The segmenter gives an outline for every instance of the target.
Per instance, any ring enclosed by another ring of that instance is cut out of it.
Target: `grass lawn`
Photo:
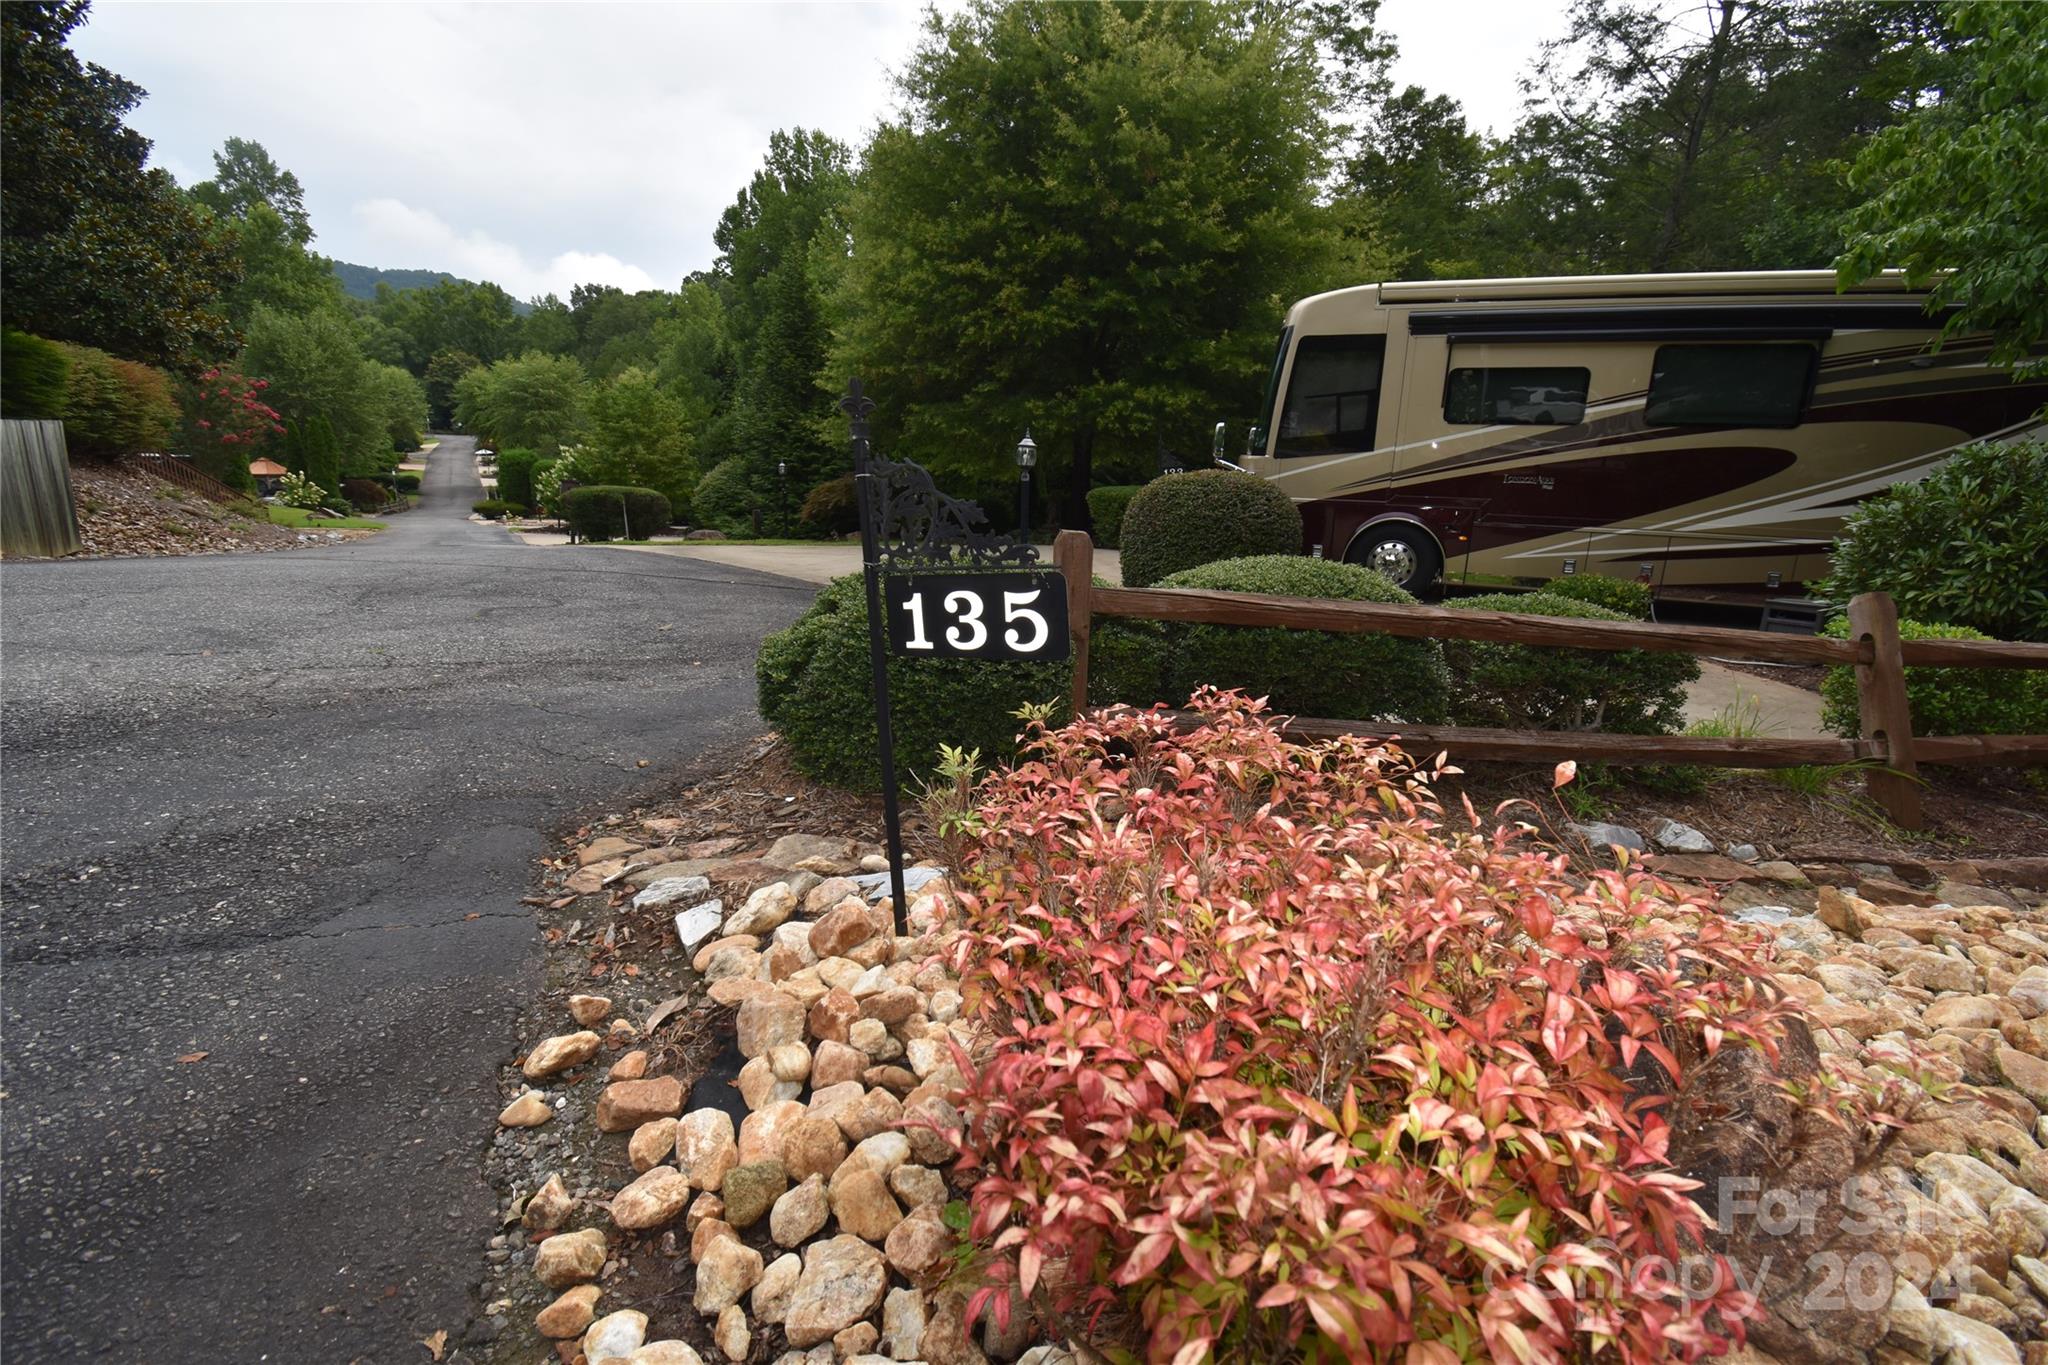
[[[267,509],[272,523],[288,527],[314,529],[354,529],[377,530],[386,529],[383,522],[357,517],[327,518],[313,518],[306,510],[276,505],[272,505]]]

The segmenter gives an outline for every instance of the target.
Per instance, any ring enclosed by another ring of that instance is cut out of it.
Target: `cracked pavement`
[[[512,1028],[540,968],[535,919],[522,905],[546,832],[660,795],[705,750],[758,732],[751,666],[761,636],[794,620],[815,588],[722,565],[588,548],[531,548],[466,516],[478,492],[467,437],[442,437],[420,506],[361,543],[262,554],[7,565],[0,575],[0,750],[5,756],[1,1006],[0,1351],[9,1361],[414,1361],[435,1329],[461,1342],[496,1206],[478,1171],[496,1107],[495,1070],[518,1046]]]

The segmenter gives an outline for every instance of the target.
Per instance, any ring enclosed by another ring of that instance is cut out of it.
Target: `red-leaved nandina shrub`
[[[964,1063],[962,1169],[974,1176],[969,1234],[984,1250],[988,1277],[970,1307],[1006,1316],[1019,1292],[1056,1328],[1129,1360],[1642,1361],[1696,1357],[1738,1340],[1752,1306],[1718,1258],[1689,1256],[1702,1214],[1669,1164],[1663,1104],[1718,1047],[1772,1047],[1783,1011],[1751,946],[1716,915],[1641,873],[1604,873],[1582,888],[1513,829],[1487,835],[1446,829],[1414,763],[1395,748],[1358,739],[1297,746],[1235,694],[1202,693],[1191,704],[1202,724],[1180,735],[1161,713],[1108,712],[1038,736],[1035,756],[985,782],[968,828],[959,966],[982,1043]]]

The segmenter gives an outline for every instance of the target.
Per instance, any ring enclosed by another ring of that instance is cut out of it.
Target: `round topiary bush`
[[[671,506],[667,497],[655,490],[621,485],[588,485],[571,490],[563,499],[564,518],[576,533],[588,540],[603,541],[618,538],[642,539],[666,531],[671,521]]]
[[[875,724],[864,583],[858,574],[833,580],[793,625],[764,639],[756,664],[760,714],[783,736],[796,766],[815,779],[866,792],[880,787],[879,743]],[[893,730],[899,770],[904,782],[918,782],[935,768],[941,744],[978,749],[984,761],[999,762],[1012,757],[1023,722],[1014,714],[1025,704],[1056,702],[1065,696],[1071,674],[1068,664],[892,659],[890,665]]]
[[[422,481],[420,473],[410,471],[399,471],[395,476],[395,488],[402,493],[416,493],[420,491]]]
[[[358,511],[369,511],[381,508],[391,501],[390,491],[381,483],[369,479],[351,478],[343,481],[340,491],[352,509]]]
[[[2034,669],[1907,668],[1904,673],[1913,731],[1916,735],[2009,734],[2048,734],[2048,675]],[[1854,668],[1829,667],[1822,681],[1823,725],[1840,736],[1855,738],[1860,732],[1860,715]],[[1902,619],[1897,625],[1902,639],[1981,640],[1992,638],[1967,627],[1929,624]],[[1823,633],[1837,639],[1849,638],[1849,622],[1840,616],[1829,622]]]
[[[1113,619],[1102,622],[1091,640],[1090,687],[1101,702],[1122,701],[1141,706],[1189,695],[1204,684],[1266,697],[1274,710],[1300,716],[1427,723],[1443,720],[1450,688],[1441,647],[1436,641],[1369,633],[1347,634],[1279,628],[1196,625]],[[1288,555],[1267,555],[1221,561],[1173,573],[1156,586],[1410,605],[1417,600],[1376,572],[1355,565]]]
[[[1970,627],[2002,640],[2048,642],[2048,442],[1992,443],[1966,445],[1918,483],[1902,483],[1859,504],[1848,517],[1835,547],[1831,574],[1815,590],[1840,604],[1860,593],[1882,591],[1891,595],[1902,618]]]
[[[1145,485],[1102,485],[1088,491],[1086,500],[1093,528],[1092,537],[1098,548],[1119,549],[1121,528],[1130,503]]]
[[[1653,595],[1649,586],[1640,582],[1593,574],[1575,574],[1551,580],[1539,590],[1543,595],[1589,603],[1636,619],[1647,620],[1652,615]]]
[[[1121,527],[1122,580],[1129,587],[1151,587],[1177,571],[1223,560],[1265,555],[1297,555],[1302,546],[1302,520],[1292,501],[1273,484],[1255,476],[1220,470],[1204,470],[1161,477],[1144,486],[1130,501]]]
[[[1460,725],[1519,729],[1600,731],[1636,734],[1675,733],[1682,725],[1686,687],[1700,677],[1697,661],[1688,655],[1637,650],[1603,651],[1447,639],[1443,646],[1452,681],[1451,717]],[[1549,595],[1500,593],[1454,600],[1446,605],[1462,610],[1486,610],[1585,620],[1619,621],[1631,618],[1592,604]]]

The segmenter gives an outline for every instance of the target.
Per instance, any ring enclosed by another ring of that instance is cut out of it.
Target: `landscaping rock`
[[[903,1214],[887,1186],[885,1176],[850,1159],[832,1177],[828,1190],[833,1217],[844,1231],[870,1242],[882,1242],[903,1220]]]
[[[955,1243],[954,1234],[943,1225],[940,1208],[927,1204],[897,1223],[887,1236],[884,1249],[888,1264],[911,1281],[919,1282],[945,1259]]]
[[[633,908],[643,910],[663,909],[686,902],[697,902],[709,896],[711,889],[710,880],[700,875],[666,876],[647,882],[634,896],[631,903]]]
[[[831,1212],[828,1192],[823,1177],[813,1174],[777,1198],[770,1214],[770,1234],[778,1246],[793,1247],[805,1242],[823,1228]]]
[[[606,1257],[606,1237],[600,1229],[588,1228],[576,1231],[557,1234],[541,1241],[535,1252],[534,1271],[536,1277],[550,1289],[562,1290],[578,1283],[595,1279],[603,1267]]]
[[[798,1001],[784,994],[772,990],[767,993],[751,996],[740,1004],[737,1020],[737,1039],[740,1053],[747,1058],[762,1057],[771,1047],[801,1043],[804,1037],[806,1010]]]
[[[763,861],[779,867],[794,868],[801,861],[814,858],[825,860],[837,866],[853,864],[857,851],[852,840],[840,837],[803,834],[790,834],[777,839],[762,857]]]
[[[721,1353],[731,1362],[745,1361],[751,1349],[752,1337],[747,1317],[743,1309],[736,1303],[727,1306],[719,1313],[714,1330],[714,1342]]]
[[[738,1234],[722,1217],[708,1216],[690,1230],[690,1258],[693,1264],[700,1264],[716,1242],[721,1239],[738,1240]]]
[[[674,925],[680,945],[685,952],[692,952],[701,944],[712,938],[719,930],[725,917],[722,900],[712,899],[674,916]]]
[[[831,875],[805,893],[803,905],[805,913],[816,916],[820,915],[850,897],[862,897],[861,887],[851,878],[841,875]]]
[[[831,1340],[836,1333],[865,1318],[881,1305],[887,1284],[887,1271],[881,1253],[856,1237],[841,1235],[811,1246],[805,1253],[803,1267],[784,1322],[786,1336],[792,1346],[803,1348]]]
[[[1660,819],[1652,823],[1650,837],[1663,850],[1675,853],[1710,854],[1716,851],[1714,843],[1697,829],[1679,822],[1666,819]]]
[[[779,1161],[765,1160],[735,1166],[725,1177],[720,1192],[726,1208],[725,1220],[736,1229],[746,1229],[766,1214],[789,1186],[787,1173]]]
[[[642,846],[622,838],[607,835],[580,847],[576,855],[579,866],[586,867],[603,861],[619,859],[642,850]]]
[[[743,1100],[749,1110],[757,1110],[771,1103],[793,1100],[803,1089],[802,1082],[779,1080],[767,1056],[752,1058],[742,1066],[736,1082]],[[771,1052],[786,1051],[786,1048],[775,1048]]]
[[[665,1162],[674,1149],[676,1126],[673,1119],[658,1119],[644,1124],[634,1130],[628,1144],[629,1162],[637,1172],[646,1172]]]
[[[553,1119],[554,1111],[540,1091],[526,1091],[505,1107],[497,1117],[497,1121],[502,1127],[519,1128],[540,1126]]]
[[[1646,845],[1642,836],[1633,829],[1605,822],[1570,823],[1567,827],[1597,851],[1615,844],[1634,853],[1646,852]]]
[[[766,1161],[784,1162],[784,1150],[788,1136],[806,1116],[805,1106],[794,1100],[783,1100],[766,1105],[750,1114],[741,1124],[738,1141],[738,1161],[743,1164]]]
[[[692,1195],[692,1184],[674,1167],[656,1166],[638,1177],[611,1200],[611,1217],[617,1226],[626,1230],[644,1230],[665,1224],[683,1212]]]
[[[592,1027],[606,1019],[612,1011],[612,1000],[601,995],[570,995],[567,1005],[575,1022],[587,1028]]]
[[[535,1316],[535,1328],[542,1336],[557,1339],[580,1336],[595,1319],[595,1306],[604,1292],[596,1284],[581,1284],[566,1290]]]
[[[868,1089],[858,1102],[847,1106],[834,1116],[850,1141],[857,1143],[875,1134],[898,1127],[904,1109],[896,1097],[883,1089]]]
[[[889,1356],[898,1362],[916,1359],[927,1323],[923,1292],[915,1288],[896,1288],[888,1291],[884,1304],[880,1341]]]
[[[812,1086],[821,1088],[860,1080],[871,1061],[867,1054],[847,1044],[828,1040],[819,1043],[813,1056],[810,1075]]]
[[[676,1122],[676,1166],[692,1187],[707,1191],[718,1191],[726,1174],[737,1162],[737,1147],[731,1116],[721,1110],[707,1108],[693,1111]]]
[[[877,931],[865,905],[856,900],[849,899],[828,912],[811,926],[808,939],[809,945],[821,962],[834,957],[842,957],[852,948],[873,938]]]
[[[759,1252],[729,1236],[719,1238],[707,1247],[696,1268],[696,1284],[693,1305],[699,1313],[713,1317],[735,1303],[761,1280],[764,1270],[763,1258]]]
[[[522,1211],[521,1225],[528,1230],[552,1230],[563,1225],[573,1211],[575,1203],[559,1174],[552,1174],[526,1202]]]
[[[905,1164],[887,1173],[887,1181],[891,1190],[906,1208],[913,1210],[926,1204],[943,1204],[947,1202],[949,1193],[944,1177],[940,1172],[926,1166]]]
[[[623,1054],[609,1069],[606,1076],[609,1081],[637,1080],[643,1078],[648,1062],[648,1053],[644,1050],[636,1049]]]
[[[630,1131],[659,1118],[673,1118],[681,1113],[687,1098],[687,1092],[680,1081],[671,1075],[652,1079],[618,1081],[608,1085],[602,1093],[595,1108],[595,1124],[601,1132],[611,1133]]]
[[[797,906],[797,897],[788,882],[773,882],[753,892],[739,910],[735,911],[724,927],[725,934],[765,935],[790,919]]]
[[[665,1340],[644,1344],[626,1358],[626,1365],[705,1365],[699,1353],[687,1343],[679,1340]]]
[[[594,1323],[586,1332],[581,1343],[585,1358],[593,1365],[615,1358],[624,1359],[643,1344],[648,1323],[648,1316],[640,1311],[628,1309],[612,1313]]]
[[[761,1278],[752,1291],[750,1303],[754,1320],[763,1324],[780,1325],[784,1320],[801,1271],[801,1257],[790,1251],[767,1264]]]
[[[837,1122],[831,1117],[807,1113],[791,1125],[783,1140],[781,1158],[792,1179],[801,1181],[813,1175],[829,1176],[848,1155],[849,1143]]]
[[[863,1016],[861,1003],[845,988],[832,988],[810,1006],[807,1021],[810,1034],[821,1041],[846,1043],[851,1025]]]
[[[596,1054],[603,1042],[599,1034],[585,1030],[576,1033],[547,1038],[530,1051],[522,1066],[522,1074],[529,1080],[542,1080],[589,1060]]]

